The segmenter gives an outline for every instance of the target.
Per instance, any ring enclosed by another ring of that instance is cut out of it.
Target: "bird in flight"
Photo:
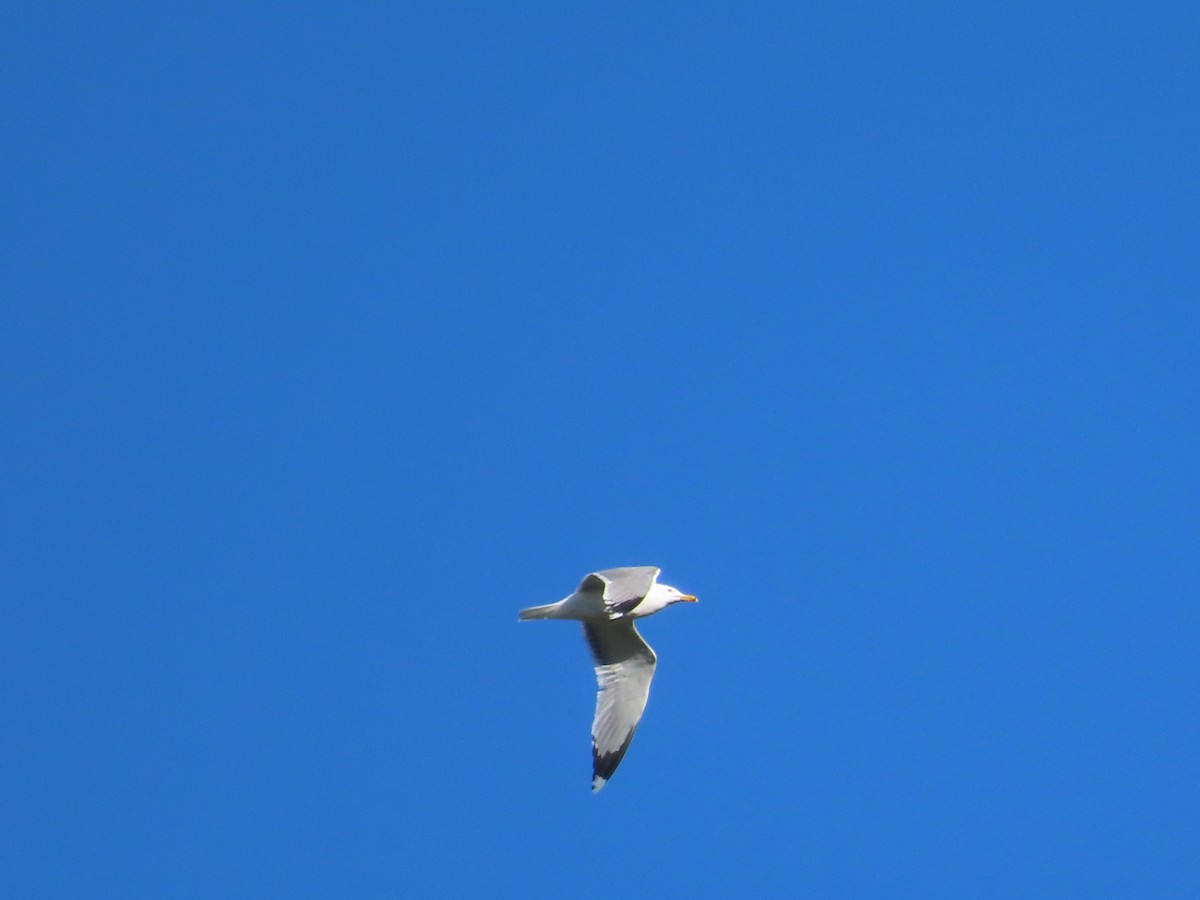
[[[591,649],[599,689],[592,729],[593,772],[592,791],[599,791],[612,776],[627,751],[644,710],[657,661],[655,653],[636,630],[633,620],[653,614],[677,602],[696,602],[696,597],[664,584],[657,583],[659,568],[651,566],[609,568],[588,574],[571,595],[556,603],[524,609],[519,612],[519,620],[562,619],[582,621],[585,637]]]

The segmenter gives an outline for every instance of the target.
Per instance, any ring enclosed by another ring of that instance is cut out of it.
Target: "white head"
[[[634,610],[633,615],[637,617],[649,615],[659,611],[669,605],[680,602],[696,602],[697,598],[691,594],[686,594],[671,586],[659,583],[655,583],[647,594],[644,600]]]
[[[678,602],[697,602],[697,598],[693,595],[685,594],[676,588],[672,586],[664,584],[656,584],[652,590],[657,590],[661,592],[665,595],[666,605]]]

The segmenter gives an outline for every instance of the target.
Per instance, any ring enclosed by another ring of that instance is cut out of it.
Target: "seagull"
[[[627,751],[643,713],[657,662],[656,654],[635,629],[633,619],[651,615],[677,602],[696,602],[696,597],[656,581],[661,569],[651,565],[605,569],[588,574],[571,595],[556,603],[524,609],[519,612],[519,620],[562,619],[582,621],[585,637],[591,649],[599,689],[592,729],[593,793],[599,791],[612,776]]]

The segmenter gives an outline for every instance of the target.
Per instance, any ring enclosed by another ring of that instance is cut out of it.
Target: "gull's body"
[[[658,567],[607,568],[587,575],[573,593],[557,603],[520,610],[519,619],[563,619],[580,621],[593,656],[599,689],[593,727],[593,791],[598,791],[612,775],[626,752],[642,715],[657,662],[657,656],[634,627],[633,619],[651,615],[676,602],[694,602],[696,598],[667,585],[657,583]]]

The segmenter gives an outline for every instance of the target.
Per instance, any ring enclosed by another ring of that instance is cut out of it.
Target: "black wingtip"
[[[626,753],[632,741],[636,727],[628,735],[622,744],[617,750],[602,754],[598,753],[595,743],[593,741],[593,781],[598,778],[603,780],[600,786],[612,777]],[[598,790],[598,786],[593,789]]]

